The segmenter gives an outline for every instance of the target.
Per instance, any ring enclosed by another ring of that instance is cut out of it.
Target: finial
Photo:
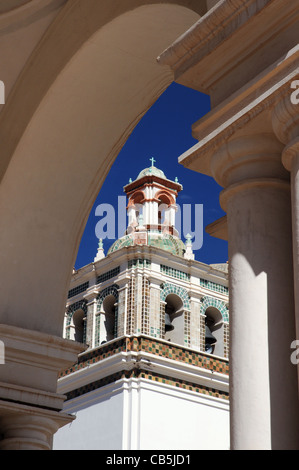
[[[195,257],[193,252],[192,245],[192,241],[191,241],[193,237],[189,234],[187,234],[186,237],[186,242],[185,247],[186,245],[186,250],[184,254],[185,259],[192,260],[194,260]]]
[[[176,183],[178,183],[178,177],[176,177],[175,180]]]
[[[152,167],[154,167],[154,163],[156,163],[155,159],[153,157],[149,160],[152,162]]]
[[[132,178],[130,178],[129,181],[129,183],[132,183]]]
[[[98,249],[96,257],[94,258],[94,262],[99,261],[99,260],[104,258],[105,257],[103,245],[103,240],[101,239],[99,239]]]
[[[189,234],[187,234],[186,237],[186,245],[188,246],[192,246],[192,242],[191,241],[193,237]]]

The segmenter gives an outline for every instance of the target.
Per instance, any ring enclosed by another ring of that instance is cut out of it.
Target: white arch
[[[0,322],[57,335],[61,334],[65,301],[72,268],[88,214],[111,165],[138,121],[174,78],[168,68],[159,66],[155,61],[159,53],[179,35],[198,19],[198,14],[185,7],[169,3],[147,5],[145,0],[141,7],[134,9],[136,2],[132,0],[126,2],[126,9],[131,8],[126,14],[119,2],[117,12],[124,13],[112,20],[107,11],[109,23],[99,28],[93,17],[101,14],[102,23],[106,17],[98,8],[99,2],[93,2],[94,8],[89,10],[84,2],[75,0],[56,20],[53,29],[48,31],[12,96],[9,104],[1,114],[0,135],[5,140],[0,174],[4,174],[0,188],[0,210],[3,229],[0,234],[0,246],[5,246],[0,265],[2,310],[0,314]],[[91,37],[86,25],[76,21],[83,10],[88,26],[96,30]],[[18,296],[14,296],[14,284],[11,279],[20,279]],[[67,61],[61,70],[53,61],[56,53],[56,60]],[[190,2],[186,3],[200,10],[202,2]],[[30,100],[35,100],[41,99],[40,103],[31,104]],[[46,268],[47,276],[40,275]],[[25,99],[26,108],[20,108]],[[176,0],[183,5],[184,0]],[[61,52],[61,42],[65,46]]]

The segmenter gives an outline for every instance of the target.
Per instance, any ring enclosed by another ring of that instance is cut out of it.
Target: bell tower
[[[204,448],[228,448],[228,419],[229,415],[228,376],[229,333],[228,290],[227,265],[207,265],[195,260],[190,236],[183,242],[176,227],[176,217],[179,209],[176,199],[183,188],[177,178],[172,182],[155,164],[155,160],[151,158],[151,165],[140,172],[135,180],[131,179],[124,189],[127,199],[128,226],[123,236],[116,240],[105,255],[101,239],[93,262],[73,273],[65,314],[65,338],[78,339],[87,345],[86,352],[80,355],[74,367],[62,373],[59,382],[59,391],[68,396],[65,412],[76,413],[77,421],[59,431],[55,440],[55,449],[72,448],[106,449],[108,445],[116,449],[193,449],[200,444]],[[216,420],[217,426],[212,429],[208,424]],[[168,429],[176,429],[173,434]]]
[[[124,189],[128,199],[128,210],[129,224],[127,233],[133,233],[136,241],[143,239],[147,242],[147,234],[151,233],[170,234],[178,237],[178,232],[175,227],[175,217],[177,209],[176,203],[176,199],[182,187],[177,180],[174,182],[166,178],[163,172],[154,166],[155,160],[151,158],[152,165],[141,172],[133,183],[132,180]]]

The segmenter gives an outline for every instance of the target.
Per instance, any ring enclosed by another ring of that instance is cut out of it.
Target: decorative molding
[[[220,300],[208,296],[204,298],[204,300],[201,305],[201,314],[204,315],[208,307],[214,307],[218,309],[222,316],[224,322],[229,322],[229,315],[228,308],[226,304]]]
[[[210,160],[219,148],[234,136],[242,133],[243,129],[256,120],[260,119],[268,128],[268,132],[274,131],[271,120],[271,112],[282,97],[290,96],[290,87],[291,83],[298,74],[299,45],[290,51],[288,55],[264,71],[242,89],[238,91],[226,101],[219,106],[210,111],[206,116],[193,125],[193,137],[200,141],[181,155],[179,160],[184,166],[207,175],[212,176],[210,164]]]
[[[157,60],[162,65],[168,65],[176,72],[176,76],[180,74],[196,61],[197,62],[204,56],[221,44],[226,38],[228,34],[232,34],[257,13],[270,3],[270,0],[263,0],[257,5],[255,0],[235,0],[233,1],[222,1],[209,11],[192,27],[182,36],[176,40],[173,44],[160,55]]]
[[[294,159],[299,157],[299,137],[297,137],[297,138],[290,142],[290,144],[286,146],[286,147],[283,152],[282,157],[282,162],[285,168],[289,171],[291,172]]]
[[[287,145],[293,140],[299,136],[299,108],[298,104],[293,104],[291,100],[291,87],[289,87],[280,98],[277,103],[272,112],[272,124],[275,134],[279,140],[283,143]],[[296,73],[299,73],[298,69]]]
[[[171,380],[173,385],[189,389],[200,388],[199,393],[208,393],[217,396],[222,393],[228,399],[228,388],[229,366],[227,360],[178,345],[171,344],[164,341],[142,335],[140,336],[125,337],[118,339],[87,353],[80,355],[78,363],[60,375],[59,390],[67,395],[69,399],[107,385],[117,380],[132,378],[145,378],[167,384]]]
[[[170,294],[174,294],[178,295],[181,299],[183,303],[184,308],[188,310],[190,310],[190,301],[188,293],[188,291],[180,286],[166,282],[164,282],[162,287],[161,288],[161,301],[165,301],[166,297]]]
[[[137,368],[127,371],[122,371],[89,384],[67,393],[67,401],[71,400],[120,380],[139,379],[144,379],[175,387],[205,395],[226,400],[229,400],[229,393],[227,392],[218,390],[214,388],[203,385],[196,384],[182,379],[177,379],[156,373],[143,370]]]

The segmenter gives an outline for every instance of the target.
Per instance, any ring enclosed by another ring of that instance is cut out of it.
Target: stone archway
[[[8,101],[0,120],[0,134],[3,139],[2,170],[2,182],[0,190],[0,207],[4,230],[0,231],[0,243],[8,248],[2,257],[1,268],[4,281],[1,287],[2,312],[0,322],[35,329],[57,335],[61,333],[65,296],[80,239],[92,204],[115,158],[136,124],[151,105],[172,81],[173,77],[168,68],[159,66],[155,61],[159,52],[198,18],[197,14],[180,5],[137,2],[140,7],[134,9],[136,2],[126,2],[126,13],[117,1],[118,8],[106,12],[107,24],[98,29],[93,16],[100,15],[99,2],[94,2],[90,12],[85,3],[75,1],[68,4],[47,33]],[[87,26],[77,25],[76,38],[68,36],[78,14],[83,12],[91,23],[89,32]],[[13,299],[11,277],[22,279],[19,297]],[[58,37],[65,42],[69,55],[64,51],[60,58]],[[25,315],[19,316],[21,305],[31,305]],[[47,277],[38,275],[47,265]],[[199,3],[187,1],[188,7]],[[45,292],[42,298],[37,294],[39,290]],[[45,317],[36,314],[42,310]],[[98,23],[103,21],[103,11]],[[39,282],[32,285],[32,278]],[[64,68],[58,63],[64,60]],[[34,82],[39,84],[34,91]],[[51,322],[46,321],[51,315]]]
[[[193,136],[200,141],[179,159],[191,169],[214,177],[224,189],[220,202],[227,213],[228,229],[222,220],[210,227],[211,233],[228,238],[230,249],[230,278],[233,285],[231,300],[231,355],[232,411],[231,415],[232,449],[297,449],[299,432],[297,371],[290,362],[290,346],[295,334],[294,310],[299,324],[298,263],[298,114],[296,106],[290,100],[292,82],[298,73],[298,32],[299,15],[296,3],[283,0],[243,0],[225,1],[171,0],[167,2],[142,0],[45,0],[47,5],[64,5],[49,27],[30,37],[32,55],[15,70],[18,80],[11,90],[0,116],[1,161],[0,170],[1,260],[0,264],[1,334],[5,349],[5,365],[1,368],[0,449],[49,448],[53,432],[72,418],[56,412],[62,408],[62,398],[56,395],[57,371],[73,362],[81,347],[59,339],[62,327],[64,305],[72,267],[87,215],[109,169],[129,134],[150,106],[173,80],[211,94],[212,112],[193,126]],[[34,4],[35,18],[41,1],[14,0],[12,5],[23,9],[16,12],[23,27],[29,19],[22,21],[23,12]],[[4,20],[7,36],[15,31],[9,11]],[[186,33],[161,56],[159,67],[155,57],[187,29]],[[195,27],[189,28],[207,10],[206,5],[215,6]],[[293,195],[293,204],[290,199],[290,187]],[[8,1],[2,7],[6,12]]]
[[[62,406],[63,398],[55,395],[58,371],[74,362],[83,345],[59,339],[62,331],[64,307],[72,268],[86,220],[95,198],[117,154],[140,119],[173,80],[173,75],[169,68],[158,65],[156,58],[172,41],[194,23],[206,10],[206,1],[190,0],[171,0],[162,3],[156,0],[98,1],[73,0],[66,2],[38,43],[15,84],[9,91],[6,104],[0,115],[0,136],[2,143],[0,174],[0,209],[2,225],[0,243],[7,248],[1,254],[0,272],[2,281],[0,289],[1,307],[0,318],[1,336],[4,340],[6,362],[3,367],[2,382],[6,383],[7,397],[12,383],[17,406],[1,401],[0,418],[1,448],[49,448],[52,433],[73,418],[57,412]],[[32,2],[23,2],[17,12],[20,19]],[[15,363],[16,354],[22,358],[22,371]],[[33,437],[37,428],[41,429],[38,444]],[[17,435],[22,420],[23,435]],[[15,295],[15,281],[18,280],[18,294]],[[29,419],[27,406],[36,423]],[[27,386],[26,397],[22,391]],[[14,435],[14,442],[7,438]],[[35,406],[38,394],[38,410]],[[64,2],[55,1],[58,6]]]

